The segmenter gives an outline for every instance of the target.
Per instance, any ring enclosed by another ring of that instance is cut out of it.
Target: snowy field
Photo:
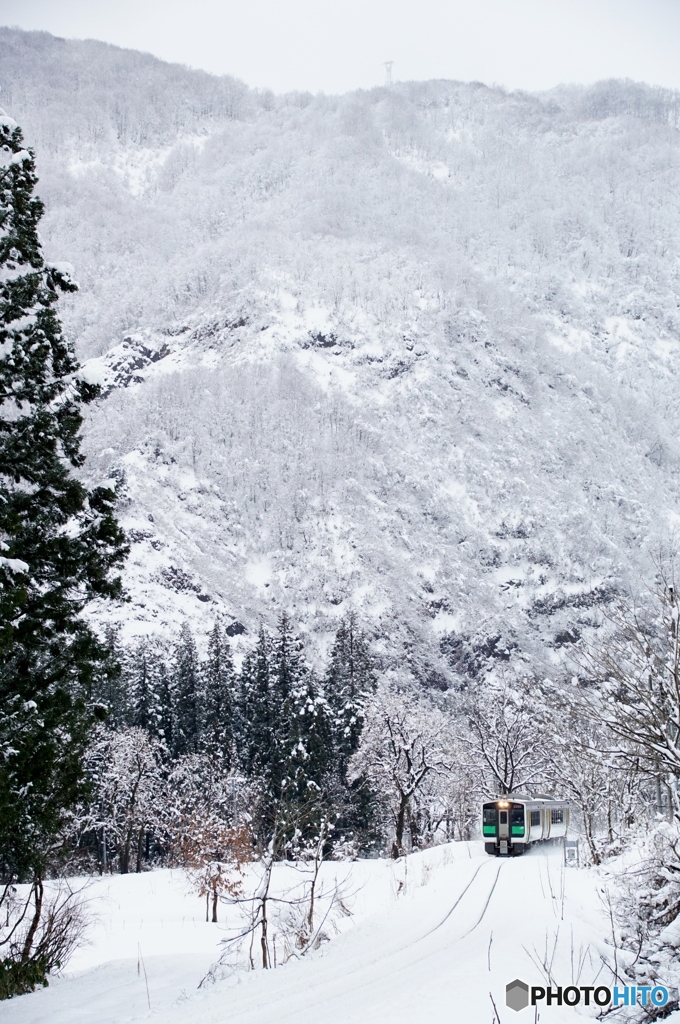
[[[493,997],[501,1022],[534,1018],[530,1008],[518,1015],[505,1007],[505,984],[517,977],[530,984],[544,984],[541,962],[550,960],[556,984],[609,984],[612,978],[600,959],[612,957],[606,941],[608,925],[601,897],[603,878],[594,871],[564,867],[561,847],[545,846],[517,859],[502,861],[485,856],[480,843],[454,843],[394,862],[381,860],[325,865],[326,882],[340,881],[353,913],[339,925],[339,934],[308,957],[270,971],[237,969],[198,990],[197,985],[220,953],[220,942],[228,933],[222,906],[218,925],[204,923],[204,902],[189,892],[184,874],[167,870],[95,880],[87,892],[97,913],[86,944],[75,956],[66,975],[39,992],[12,1000],[1,1008],[6,1024],[99,1024],[147,1019],[170,1024],[268,1024],[272,1021],[322,1024],[414,1024],[429,1021],[491,1022],[494,1018]],[[539,1016],[556,1023],[596,1014],[596,1008],[544,1007]],[[287,889],[286,866],[279,866],[278,890]]]

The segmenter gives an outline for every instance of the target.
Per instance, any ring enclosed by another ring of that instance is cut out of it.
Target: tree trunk
[[[396,824],[395,839],[392,848],[392,859],[398,859],[403,851],[403,836],[404,832],[406,811],[408,806],[408,798],[402,795],[400,799],[400,804],[396,819]]]
[[[121,856],[120,871],[121,874],[127,874],[129,871],[130,857],[130,853],[132,837],[132,828],[129,828],[127,834]]]
[[[598,867],[601,862],[601,858],[594,839],[594,827],[593,816],[588,812],[584,812],[583,817],[585,834],[587,843],[594,865]]]
[[[212,898],[212,923],[217,923],[218,919],[217,917],[218,895],[217,889],[213,887]]]
[[[419,826],[417,817],[414,813],[409,813],[408,818],[408,822],[410,837],[410,843],[412,851],[417,849],[419,845]]]
[[[142,860],[145,829],[141,827],[139,834],[137,847],[136,868],[136,873],[141,873],[142,869]]]
[[[269,969],[269,961],[267,935],[267,929],[268,925],[267,916],[267,899],[265,895],[262,900],[261,909],[261,938],[262,960],[262,965],[264,969]]]
[[[22,952],[22,961],[29,961],[31,950],[40,920],[42,909],[44,889],[41,877],[36,874],[33,881],[33,893],[35,904],[34,911],[30,926],[26,936]]]

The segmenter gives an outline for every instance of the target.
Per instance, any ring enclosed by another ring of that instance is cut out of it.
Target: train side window
[[[540,826],[541,822],[540,817],[540,810],[531,810],[531,822],[530,820],[531,827]]]
[[[525,834],[524,811],[524,806],[514,806],[510,813],[511,834],[514,836],[522,836]]]
[[[552,808],[551,811],[551,824],[560,824],[564,822],[564,810],[561,808]]]

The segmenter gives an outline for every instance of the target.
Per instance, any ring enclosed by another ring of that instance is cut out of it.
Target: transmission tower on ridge
[[[392,84],[392,70],[394,61],[384,61],[385,73],[385,86],[389,88]]]

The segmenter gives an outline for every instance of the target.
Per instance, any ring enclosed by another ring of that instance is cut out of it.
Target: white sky
[[[445,78],[482,81],[531,90],[549,88],[561,82],[589,82],[608,77],[627,77],[680,89],[680,0],[0,0],[0,24],[46,30],[60,36],[103,40],[213,72],[234,74],[250,85],[282,91],[294,89],[335,93],[384,82],[383,61],[394,60],[394,80]]]

